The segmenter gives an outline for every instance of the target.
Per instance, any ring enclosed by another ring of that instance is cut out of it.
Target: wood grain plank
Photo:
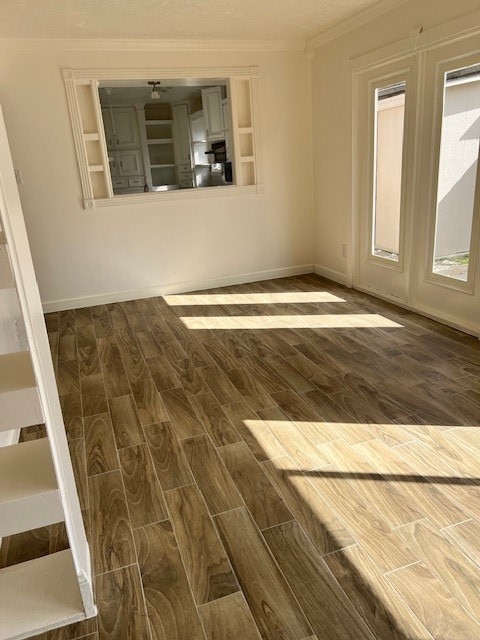
[[[375,467],[370,465],[367,458],[361,456],[358,449],[357,450],[341,440],[331,443],[322,445],[318,448],[331,463],[330,469],[343,475],[346,479],[367,502],[373,504],[391,528],[395,528],[422,519],[422,513],[413,506],[408,496],[402,492],[396,482],[389,482],[386,477],[376,473]]]
[[[334,579],[297,523],[293,521],[265,530],[264,536],[270,549],[293,590],[314,631],[324,640],[375,640],[373,636],[342,590]]]
[[[472,618],[467,613],[436,577],[421,563],[417,563],[390,574],[387,577],[419,619],[435,639],[450,640],[472,640],[472,638],[480,637],[480,625]]]
[[[182,447],[194,477],[203,495],[211,513],[216,514],[243,506],[245,506],[236,487],[211,442],[207,436],[201,436],[181,441]]]
[[[158,391],[165,391],[177,388],[181,386],[173,368],[168,360],[164,355],[146,359],[146,363],[149,372],[154,381]]]
[[[262,529],[276,525],[293,519],[293,515],[282,500],[245,442],[240,442],[217,449],[229,473],[236,485],[258,527]]]
[[[132,564],[136,561],[131,528],[120,470],[107,473],[88,478],[91,510],[91,540],[93,547],[94,570],[96,575]]]
[[[441,528],[464,521],[467,517],[465,513],[433,484],[428,482],[409,465],[392,449],[379,440],[372,440],[355,446],[356,450],[360,451],[365,458],[370,462],[378,473],[385,474],[395,483],[408,498],[414,508],[430,519],[437,527]]]
[[[152,378],[148,377],[131,383],[131,388],[140,421],[143,426],[165,421],[169,418],[165,406]]]
[[[77,327],[77,347],[80,375],[83,376],[87,376],[101,373],[100,364],[95,332],[93,324],[88,324]]]
[[[108,405],[104,387],[103,376],[100,374],[95,374],[81,378],[81,385],[82,409],[83,417],[108,412]]]
[[[130,446],[144,442],[144,434],[135,407],[133,396],[131,394],[109,399],[110,410],[117,448],[121,448]]]
[[[258,414],[251,409],[245,402],[240,402],[227,405],[223,405],[222,409],[226,414],[243,440],[245,441],[257,460],[262,461],[286,455],[286,451],[275,437],[266,423],[259,418]]]
[[[220,514],[215,518],[221,537],[240,583],[253,616],[262,636],[266,640],[300,640],[312,635],[312,631],[291,590],[279,569],[246,508],[242,508]]]
[[[95,475],[114,470],[119,468],[115,439],[112,425],[109,414],[105,413],[99,415],[87,417],[84,422],[87,471],[88,476]]]
[[[411,638],[417,640],[432,640],[432,636],[403,601],[387,579],[360,545],[355,545],[347,549],[325,556],[325,561],[342,588],[353,604],[376,638],[383,640],[406,640]]]
[[[280,443],[289,456],[301,469],[308,470],[315,469],[329,464],[329,460],[313,443],[309,438],[310,435],[316,435],[317,429],[317,423],[293,421],[288,419],[283,410],[278,407],[267,409],[258,412],[259,417],[264,421],[274,436]]]
[[[167,422],[146,426],[145,431],[146,439],[151,453],[157,476],[163,490],[166,491],[187,485],[193,483],[193,477],[190,470],[182,450],[170,424]]]
[[[208,388],[205,381],[189,358],[182,358],[180,359],[176,359],[170,362],[171,366],[174,371],[179,384],[188,396],[195,396],[207,392]]]
[[[443,533],[449,537],[465,554],[479,566],[480,566],[480,523],[474,520],[470,520],[465,522],[457,524],[443,530]]]
[[[148,627],[147,613],[145,607],[138,567],[134,565],[97,576],[95,582],[97,598],[99,638],[103,640],[150,640],[150,635]]]
[[[240,436],[233,426],[222,407],[211,393],[207,392],[194,396],[190,396],[190,402],[202,425],[205,431],[211,438],[215,446],[219,447],[241,441]]]
[[[107,309],[106,305],[99,305],[92,308],[92,318],[95,332],[97,339],[105,337],[113,333],[113,328]]]
[[[180,553],[182,557],[196,603],[200,605],[226,596],[239,590],[238,584],[200,492],[194,484],[166,492],[165,497]]]
[[[135,541],[152,636],[157,640],[204,640],[203,631],[193,599],[172,528],[170,522],[166,521],[135,530]]]
[[[112,335],[106,337],[102,337],[97,340],[99,354],[99,358],[101,365],[104,379],[107,397],[112,398],[129,394],[130,392],[130,386],[125,371],[119,350]]]
[[[81,510],[88,508],[87,468],[86,463],[85,443],[83,437],[68,441],[68,446],[78,494]]]
[[[308,480],[297,468],[291,459],[287,456],[263,463],[262,467],[294,516],[307,533],[314,546],[321,555],[327,554],[347,547],[356,544],[356,540],[322,496],[317,493],[312,485]]]
[[[277,405],[274,400],[262,386],[260,381],[253,376],[247,369],[238,366],[237,368],[227,371],[226,374],[232,384],[239,392],[242,396],[245,402],[255,410],[260,410]]]
[[[226,597],[203,605],[198,608],[208,640],[230,640],[234,639],[241,640],[261,640],[260,634],[244,598],[243,594],[236,593]]]
[[[343,478],[339,477],[327,467],[313,472],[306,472],[309,480],[318,493],[327,501],[332,509],[346,525],[356,539],[365,549],[376,563],[384,572],[393,571],[418,560],[414,553],[405,546],[400,539],[384,520],[376,507],[366,500]]]
[[[60,397],[60,401],[64,423],[66,431],[67,439],[73,439],[83,437],[83,433],[82,410],[80,392],[76,392],[61,396]]]
[[[188,397],[182,389],[173,389],[175,390],[161,392],[161,396],[167,410],[171,424],[178,438],[182,439],[196,436],[204,433],[204,429],[196,414]]]
[[[467,558],[465,554],[430,524],[427,519],[406,525],[397,529],[397,533],[405,544],[409,546],[428,569],[435,575],[460,603],[474,618],[480,611],[480,578],[478,567]]]
[[[243,400],[242,396],[219,366],[211,366],[200,369],[200,373],[208,387],[221,405],[225,404],[229,404]]]
[[[154,470],[147,445],[141,444],[119,450],[119,459],[124,482],[125,492],[132,527],[136,528],[167,519],[166,509],[161,489]]]
[[[60,395],[74,394],[79,392],[80,388],[79,371],[77,358],[73,360],[62,362],[59,361],[58,364],[56,376],[59,396]]]

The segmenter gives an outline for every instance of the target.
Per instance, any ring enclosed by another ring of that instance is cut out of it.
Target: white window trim
[[[425,71],[425,59],[428,52],[434,49],[460,41],[471,36],[480,35],[480,10],[427,30],[420,27],[411,31],[405,38],[368,53],[350,59],[353,83],[352,117],[354,133],[352,161],[352,197],[350,235],[350,254],[347,281],[358,286],[360,253],[357,237],[359,227],[360,213],[358,204],[359,184],[359,153],[356,139],[359,126],[358,117],[358,110],[361,99],[362,76],[371,71],[378,70],[378,77],[382,77],[382,69],[388,69],[391,64],[400,62],[413,56],[415,60],[413,68],[417,76],[416,98],[418,114],[423,100],[422,78]],[[472,279],[466,283],[433,272],[433,235],[431,231],[432,219],[432,194],[437,186],[434,181],[434,170],[428,184],[430,199],[428,215],[429,239],[425,254],[426,264],[423,280],[428,283],[474,296],[474,284]],[[418,194],[418,162],[420,151],[422,131],[416,115],[414,155],[415,175],[412,188],[412,199],[417,202]],[[439,89],[439,69],[447,66],[450,60],[446,59],[437,65],[436,76],[436,85],[435,112],[432,124],[435,128],[433,138],[436,142],[440,132],[438,122],[439,105],[443,106]],[[411,293],[412,283],[417,277],[418,264],[414,263],[410,268],[409,282],[407,288],[407,303],[412,303]],[[480,224],[476,223],[472,229],[472,247],[475,249],[480,237]],[[475,271],[479,250],[473,251],[471,261],[473,265],[469,274]],[[397,271],[397,264],[390,265],[383,263],[382,266]],[[409,234],[413,233],[413,226],[411,222]]]
[[[62,69],[81,183],[84,209],[90,210],[100,207],[128,204],[153,203],[157,205],[168,201],[195,198],[237,196],[263,193],[263,176],[260,131],[259,81],[258,66],[245,67],[164,68],[122,69]],[[226,79],[229,85],[232,116],[234,159],[234,172],[236,184],[232,185],[136,194],[114,195],[111,181],[105,137],[98,90],[99,82],[106,80],[154,80],[159,78],[166,79],[186,78],[211,79]],[[253,155],[245,159],[240,156],[239,136],[241,131],[236,118],[237,110],[236,94],[233,79],[248,79],[250,83],[251,126],[249,130],[253,137]],[[86,140],[99,140],[102,159],[102,165],[98,165],[97,170],[103,172],[107,189],[107,197],[95,198],[91,178],[92,167],[89,166],[85,144]],[[90,85],[98,132],[85,134],[83,130],[80,107],[76,91],[77,85]],[[254,166],[255,184],[246,186],[237,184],[241,175],[241,160],[251,162]]]

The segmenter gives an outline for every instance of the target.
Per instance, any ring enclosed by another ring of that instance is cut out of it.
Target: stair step
[[[53,524],[64,520],[61,498],[57,485],[48,439],[43,438],[0,448],[0,537],[7,536]]]
[[[8,253],[8,249],[6,245],[0,243],[0,289],[13,288],[15,284],[10,261]]]
[[[0,570],[0,640],[21,640],[55,628],[85,619],[85,614],[82,602],[78,580],[70,550],[64,550],[44,557],[8,567]]]
[[[10,430],[42,423],[43,419],[39,398],[29,352],[23,351],[20,352],[0,355],[0,431]]]

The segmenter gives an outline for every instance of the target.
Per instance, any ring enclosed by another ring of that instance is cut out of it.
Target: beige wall
[[[349,33],[316,49],[312,63],[312,89],[314,132],[313,142],[314,164],[315,238],[315,263],[332,276],[347,277],[347,259],[341,256],[343,243],[350,250],[350,233],[352,186],[352,74],[350,59],[377,49],[407,37],[410,31],[420,26],[427,30],[478,9],[478,0],[412,0],[412,1]]]
[[[112,294],[164,285],[267,272],[312,264],[313,233],[310,65],[308,58],[301,52],[196,52],[182,53],[70,51],[28,49],[28,43],[20,48],[2,43],[0,47],[0,93],[15,166],[23,171],[24,182],[20,190],[35,265],[43,302],[49,302]],[[87,212],[81,207],[81,191],[61,72],[62,67],[87,68],[198,67],[259,65],[261,132],[265,188],[263,194],[243,196],[181,200],[165,203],[159,197],[154,204],[120,205]]]

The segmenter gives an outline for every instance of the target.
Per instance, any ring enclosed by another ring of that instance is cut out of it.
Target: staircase
[[[86,540],[61,411],[39,293],[36,281],[2,115],[0,109],[0,538],[6,537],[64,521],[69,541],[69,549],[0,569],[0,640],[19,640],[97,615],[93,597],[89,548]],[[47,438],[18,443],[20,428],[45,423]]]

